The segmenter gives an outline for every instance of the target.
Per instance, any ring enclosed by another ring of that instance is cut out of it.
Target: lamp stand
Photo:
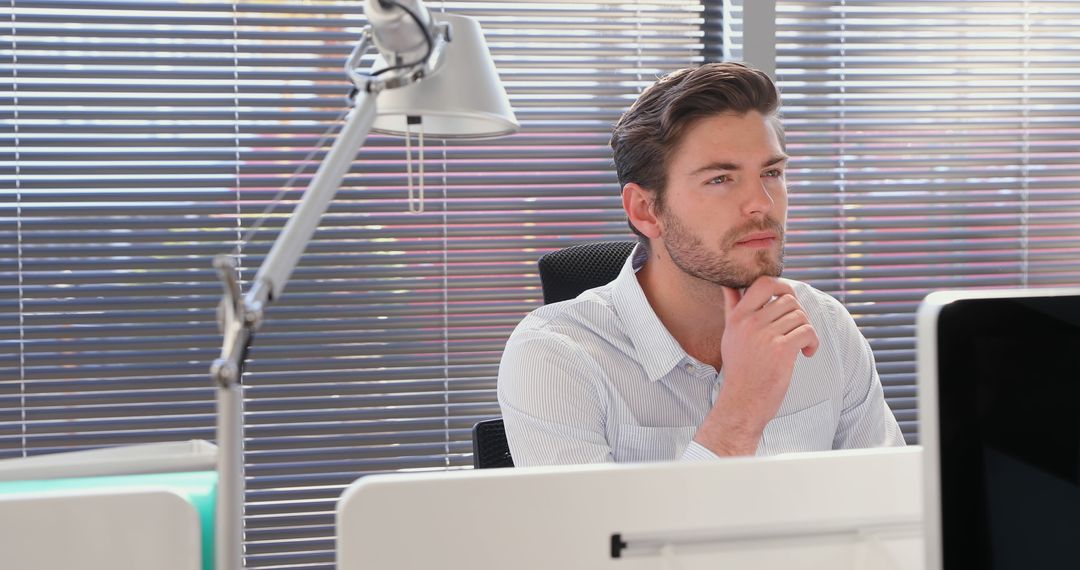
[[[244,424],[243,373],[248,351],[256,331],[261,325],[267,304],[280,298],[283,289],[374,123],[376,114],[376,97],[383,90],[410,86],[433,74],[440,66],[443,53],[450,40],[450,24],[434,23],[427,38],[430,49],[423,61],[404,63],[397,57],[389,58],[390,67],[369,74],[359,71],[361,60],[373,42],[371,25],[363,30],[359,41],[346,63],[346,71],[355,88],[350,98],[352,106],[335,141],[319,166],[305,192],[253,279],[251,287],[245,295],[239,285],[236,258],[229,254],[216,256],[213,262],[225,289],[218,311],[219,327],[223,335],[221,355],[211,366],[210,376],[217,389],[217,405],[218,485],[215,516],[215,570],[240,570],[245,566],[243,553],[245,482],[243,453],[244,447]],[[369,9],[377,7],[369,2]]]
[[[375,116],[375,94],[359,89],[354,96],[354,108],[349,112],[342,129],[314,176],[301,201],[279,236],[255,278],[253,287],[242,297],[237,279],[236,262],[232,255],[218,255],[213,262],[225,289],[218,316],[223,338],[222,352],[211,368],[211,377],[217,388],[218,487],[215,516],[215,570],[239,570],[243,568],[243,510],[245,490],[243,453],[244,443],[242,370],[254,333],[261,325],[264,307],[278,296],[369,132]]]

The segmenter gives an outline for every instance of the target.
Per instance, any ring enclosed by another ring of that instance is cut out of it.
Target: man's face
[[[754,110],[743,115],[721,114],[698,120],[690,125],[669,161],[664,204],[657,211],[661,229],[660,239],[674,264],[686,274],[716,284],[738,289],[748,287],[759,275],[780,276],[783,266],[787,197],[784,173],[787,157],[768,118]]]

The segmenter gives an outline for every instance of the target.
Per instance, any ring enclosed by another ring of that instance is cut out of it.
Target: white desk
[[[919,570],[923,568],[921,447],[898,449],[831,452],[764,458],[740,458],[701,464],[612,465],[379,475],[360,479],[345,491],[337,506],[337,549],[339,570],[378,569],[615,569],[619,570],[749,568],[759,570],[799,568]],[[627,545],[612,557],[612,535]]]
[[[212,570],[213,520],[216,448],[204,441],[182,442],[128,446],[0,460],[0,567],[7,569],[154,570]]]
[[[144,570],[199,570],[202,566],[199,512],[185,498],[169,490],[147,488],[124,490],[100,490],[86,489],[51,493],[0,496],[0,559],[4,568],[19,569]]]

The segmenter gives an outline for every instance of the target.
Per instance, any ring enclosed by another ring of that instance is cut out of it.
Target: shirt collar
[[[634,346],[638,361],[644,369],[650,381],[657,381],[686,359],[688,355],[662,323],[648,301],[636,277],[636,273],[648,259],[648,251],[640,242],[635,247],[622,268],[612,287],[612,299],[617,314]]]

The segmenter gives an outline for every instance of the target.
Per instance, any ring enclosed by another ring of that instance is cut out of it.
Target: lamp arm
[[[364,90],[357,90],[355,97],[356,104],[346,117],[344,126],[314,175],[302,199],[289,219],[254,278],[254,285],[245,298],[251,308],[262,309],[259,303],[279,298],[290,276],[351,165],[371,129],[375,116],[375,95]],[[260,284],[265,291],[260,291]]]
[[[257,272],[251,289],[242,298],[236,275],[236,263],[231,255],[219,255],[213,261],[226,289],[217,315],[223,335],[222,353],[211,367],[211,376],[217,387],[217,405],[218,481],[215,520],[215,569],[220,570],[238,570],[243,568],[243,510],[245,490],[243,452],[244,443],[242,374],[247,352],[255,332],[260,326],[266,304],[281,297],[284,287],[369,132],[374,121],[377,89],[358,89],[354,95],[354,105],[333,145],[315,173],[301,200]]]

